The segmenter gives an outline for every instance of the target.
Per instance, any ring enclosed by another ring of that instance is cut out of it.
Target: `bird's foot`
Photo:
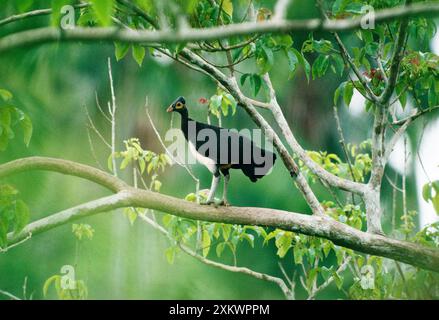
[[[202,201],[201,200],[200,205],[212,205],[216,203],[212,200],[207,200],[209,201]]]
[[[225,199],[221,200],[223,201],[220,201],[219,205],[221,206],[225,206],[228,207],[232,205]]]

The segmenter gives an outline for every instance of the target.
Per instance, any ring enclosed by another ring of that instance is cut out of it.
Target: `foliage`
[[[437,214],[439,214],[439,181],[435,181],[424,185],[422,195],[423,193],[423,197],[426,202],[431,202],[433,205]]]
[[[21,128],[23,136],[23,140],[26,146],[29,144],[32,134],[33,129],[32,127],[32,123],[28,115],[26,114],[20,109],[14,106],[11,102],[13,97],[12,93],[4,89],[0,89],[0,151],[5,151],[9,143],[9,140],[11,140],[16,136],[13,130],[17,125]]]
[[[345,163],[340,159],[338,155],[324,151],[316,152],[318,151],[308,151],[308,154],[312,160],[328,171],[340,177],[351,179],[352,178],[356,181],[365,181],[369,174],[372,168],[372,162],[370,152],[370,147],[371,143],[370,140],[366,140],[358,145],[349,143],[347,146],[347,155],[349,158]],[[316,177],[299,159],[299,165],[304,173],[315,183],[316,181]]]
[[[82,224],[73,224],[72,227],[72,231],[76,238],[81,241],[81,240],[85,239],[92,240],[95,231],[90,225],[80,223]]]
[[[43,286],[43,293],[46,298],[49,293],[50,288],[53,287],[55,288],[56,295],[59,300],[83,300],[87,299],[88,294],[88,290],[86,285],[83,280],[72,280],[74,281],[73,285],[67,281],[69,280],[62,278],[66,276],[56,274],[48,278],[45,282]]]
[[[236,113],[237,104],[235,98],[230,94],[218,88],[217,93],[211,97],[210,96],[209,103],[209,112],[219,118],[222,113],[226,117],[229,113],[230,108],[232,117]]]
[[[121,170],[125,169],[129,164],[139,166],[140,174],[144,174],[145,170],[148,175],[152,174],[152,180],[154,180],[153,187],[154,190],[159,191],[161,184],[156,178],[159,172],[163,172],[166,165],[170,165],[171,161],[168,155],[164,153],[160,154],[157,154],[149,150],[143,150],[140,145],[139,139],[135,138],[132,138],[124,141],[125,146],[125,150],[120,152],[116,152],[115,157],[118,158],[122,158],[122,161],[120,165]],[[108,159],[109,169],[112,170],[111,165],[111,154]]]
[[[17,235],[26,226],[28,222],[30,217],[29,210],[26,204],[19,198],[19,191],[10,185],[2,184],[0,187],[0,249],[7,247],[7,236],[8,232],[12,232]]]

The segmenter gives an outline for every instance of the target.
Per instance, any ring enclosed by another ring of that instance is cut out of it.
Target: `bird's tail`
[[[276,160],[276,154],[263,150],[265,159],[269,159],[268,162],[266,161],[260,164],[253,161],[249,164],[242,164],[241,163],[240,168],[245,175],[253,182],[255,182],[259,179],[260,179],[269,173],[272,167],[273,167]]]

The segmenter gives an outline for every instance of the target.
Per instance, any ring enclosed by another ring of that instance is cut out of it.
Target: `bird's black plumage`
[[[209,163],[205,164],[215,177],[219,177],[219,172],[223,173],[225,177],[229,175],[229,169],[240,169],[253,183],[267,174],[273,166],[276,159],[276,154],[258,147],[248,138],[240,134],[235,130],[227,129],[193,120],[189,116],[184,97],[180,97],[166,110],[169,112],[178,112],[181,116],[181,129],[188,143],[193,146],[197,153],[202,159],[207,158]]]

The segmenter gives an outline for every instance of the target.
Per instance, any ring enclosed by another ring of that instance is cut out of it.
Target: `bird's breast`
[[[189,150],[196,160],[198,162],[204,165],[211,173],[215,173],[216,169],[217,171],[217,166],[215,161],[214,160],[199,153],[196,149],[192,142],[188,141],[189,149]]]

